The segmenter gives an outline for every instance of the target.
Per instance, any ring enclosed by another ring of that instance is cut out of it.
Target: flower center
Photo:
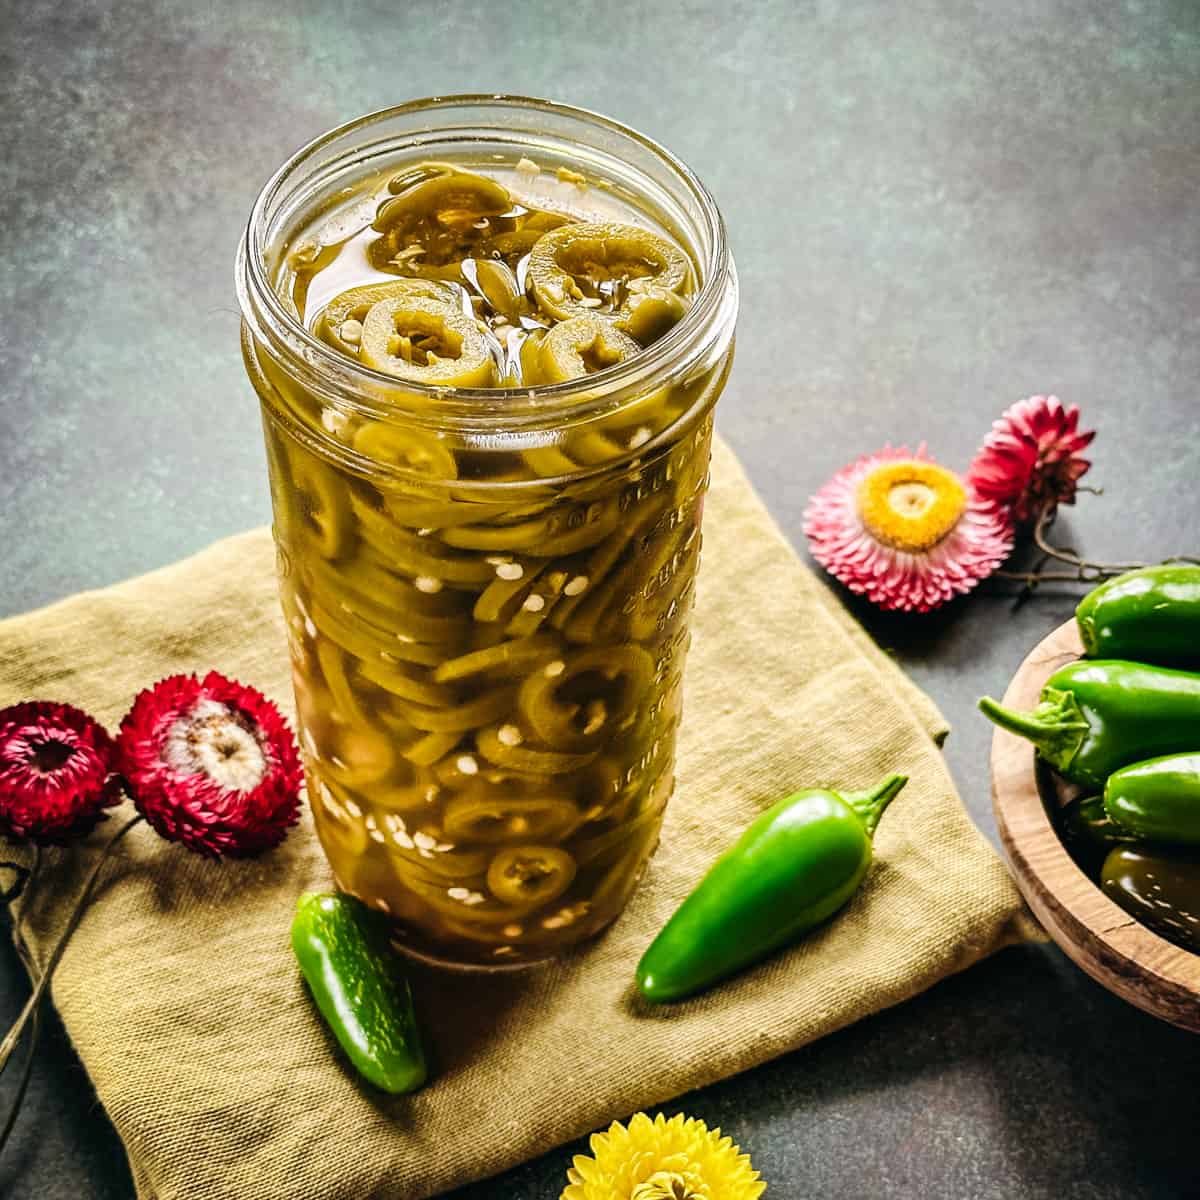
[[[929,550],[954,529],[966,509],[967,497],[963,483],[950,471],[931,463],[916,461],[902,461],[886,464],[873,470],[860,482],[857,498],[859,516],[867,530],[880,541],[898,550],[916,552]]]
[[[243,716],[215,700],[202,700],[187,714],[177,719],[168,732],[164,745],[164,759],[173,769],[184,774],[204,774],[228,791],[250,792],[262,781],[267,769],[266,757],[254,729]]]
[[[49,775],[67,765],[75,754],[74,748],[62,741],[56,739],[35,740],[30,743],[30,763],[39,773]]]
[[[633,1190],[629,1200],[704,1200],[700,1193],[693,1191],[685,1178],[676,1172],[663,1171],[656,1173]]]

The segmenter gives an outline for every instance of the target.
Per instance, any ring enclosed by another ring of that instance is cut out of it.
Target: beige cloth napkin
[[[795,557],[758,501],[729,449],[717,445],[681,737],[679,779],[657,856],[624,917],[600,940],[550,966],[502,977],[464,977],[415,968],[414,986],[433,1049],[435,1079],[412,1097],[385,1098],[358,1084],[313,1012],[290,954],[287,933],[297,893],[331,884],[308,818],[279,851],[249,863],[210,863],[138,826],[106,869],[106,883],[75,933],[53,983],[53,1000],[128,1151],[139,1196],[168,1200],[417,1200],[500,1170],[617,1118],[753,1066],[908,997],[1026,934],[1022,905],[1006,872],[962,808],[935,742],[946,732],[940,713],[873,644]],[[54,698],[83,706],[114,729],[136,691],[165,674],[214,668],[254,684],[291,711],[288,667],[269,532],[258,529],[152,574],[0,623],[0,706],[25,698]],[[897,769],[912,777],[876,833],[877,862],[852,905],[824,929],[735,981],[686,1004],[650,1012],[633,998],[634,964],[659,927],[717,854],[764,805],[798,787],[827,781],[860,788]],[[77,888],[88,853],[54,851],[26,913],[35,953],[43,960]],[[88,850],[116,827],[112,820],[94,834]]]

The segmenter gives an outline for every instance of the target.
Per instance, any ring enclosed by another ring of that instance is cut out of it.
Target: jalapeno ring
[[[331,561],[341,558],[351,550],[354,539],[353,521],[344,483],[333,476],[333,469],[321,463],[307,451],[298,446],[286,448],[280,443],[278,450],[291,485],[290,493],[281,496],[283,512],[294,513],[299,520],[284,522],[285,538],[294,530],[309,541],[322,558]]]
[[[376,269],[395,270],[420,275],[451,267],[456,276],[461,259],[471,256],[474,247],[493,236],[513,231],[495,220],[512,210],[512,201],[507,189],[495,181],[442,163],[433,167],[441,173],[425,177],[405,187],[379,206],[372,228],[384,235],[369,246],[368,255]],[[405,257],[410,246],[418,247],[422,253]]]
[[[466,842],[500,843],[518,840],[563,838],[578,823],[579,814],[574,804],[562,796],[542,795],[538,796],[506,795],[503,789],[484,784],[453,798],[446,804],[442,826],[447,837]]]
[[[555,900],[567,890],[575,877],[576,865],[571,855],[560,847],[536,845],[522,845],[501,849],[492,860],[487,873],[488,888],[499,901],[531,908],[543,906]]]
[[[624,303],[630,281],[648,279],[667,290],[680,291],[691,281],[691,266],[685,254],[675,244],[643,227],[613,222],[575,222],[547,232],[534,244],[527,272],[539,305],[561,322],[577,316],[619,311]]]
[[[578,752],[594,748],[611,737],[623,720],[635,711],[654,675],[654,661],[639,645],[627,644],[621,646],[597,648],[568,656],[563,673],[550,677],[541,672],[531,673],[522,684],[518,696],[518,708],[523,718],[546,745],[554,749]]]
[[[401,428],[383,424],[377,421],[359,427],[353,435],[352,444],[357,452],[375,462],[412,471],[419,474],[452,479],[457,478],[457,459],[443,441],[427,431],[409,427]]]
[[[403,380],[441,387],[487,387],[496,385],[497,365],[490,346],[478,324],[453,302],[421,296],[382,299],[372,306],[363,322],[359,358],[364,364]]]
[[[538,358],[540,380],[551,383],[563,382],[596,373],[623,361],[642,350],[632,336],[591,313],[556,324],[541,342]]]
[[[342,326],[348,321],[363,323],[371,307],[382,300],[421,297],[453,302],[455,295],[452,285],[434,280],[402,279],[352,288],[337,295],[323,309],[313,328],[320,338],[352,358],[358,357],[361,341],[361,328],[356,339],[348,341],[342,336]]]

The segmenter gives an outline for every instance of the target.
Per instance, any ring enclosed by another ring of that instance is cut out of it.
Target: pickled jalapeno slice
[[[456,278],[460,262],[487,238],[516,230],[518,213],[505,218],[512,210],[512,201],[507,189],[495,181],[449,166],[427,165],[425,175],[408,186],[399,178],[392,182],[401,189],[379,207],[372,228],[384,235],[369,246],[371,265],[380,270],[398,270],[406,274],[436,273],[438,268],[451,267],[445,274]]]
[[[627,298],[614,324],[617,329],[625,332],[643,346],[647,346],[663,335],[683,317],[687,308],[685,300],[675,291],[660,284],[635,280],[629,285]]]
[[[296,530],[323,559],[334,560],[349,552],[354,542],[354,526],[348,498],[337,476],[311,453],[294,443],[286,448],[280,438],[276,442],[276,453],[280,465],[286,473],[291,487],[279,497],[275,520]]]
[[[375,461],[431,476],[453,478],[457,477],[457,462],[451,450],[432,433],[406,426],[402,428],[376,422],[362,426],[353,436],[353,448],[360,454]]]
[[[428,732],[463,733],[496,720],[511,711],[514,698],[514,688],[501,686],[481,694],[459,705],[441,708],[423,706],[396,700],[395,705],[406,721],[416,729]]]
[[[596,756],[594,752],[564,752],[526,743],[518,726],[508,723],[480,730],[476,735],[476,745],[486,760],[496,766],[530,774],[552,776],[576,771],[590,764]]]
[[[575,861],[568,852],[559,847],[544,845],[522,845],[499,850],[486,871],[488,888],[496,899],[506,903],[529,907],[545,905],[561,896],[571,884],[576,872]]]
[[[654,677],[654,661],[642,647],[630,644],[583,651],[567,658],[562,672],[548,677],[544,672],[532,673],[521,685],[517,702],[522,717],[548,747],[570,751],[585,751],[610,738],[634,713]]]
[[[329,344],[351,357],[358,357],[362,338],[363,323],[371,307],[383,300],[420,297],[453,301],[455,297],[453,289],[446,284],[433,281],[403,279],[352,288],[339,294],[325,306],[315,324],[314,331]]]
[[[379,300],[369,309],[363,322],[359,358],[365,365],[407,381],[433,386],[479,388],[495,386],[497,379],[497,365],[492,349],[477,320],[466,315],[454,301],[416,295]]]
[[[541,342],[537,360],[541,382],[556,383],[590,375],[621,362],[639,352],[641,347],[631,336],[593,314],[572,318],[554,326]]]
[[[579,822],[579,814],[574,804],[563,796],[507,794],[503,788],[477,787],[449,800],[445,809],[442,826],[447,837],[459,841],[492,843],[519,840],[561,838]]]
[[[645,228],[614,222],[574,222],[542,235],[531,251],[528,273],[535,297],[542,308],[560,322],[580,315],[618,313],[626,308],[632,287],[644,279],[670,292],[682,292],[691,282],[691,266],[687,257],[675,244]]]
[[[554,636],[542,634],[523,639],[504,641],[493,646],[443,661],[433,672],[433,679],[442,684],[454,683],[489,675],[507,675],[523,673],[538,664],[550,661],[562,646],[560,640]]]

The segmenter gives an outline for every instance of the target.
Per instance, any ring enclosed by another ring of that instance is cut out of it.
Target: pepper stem
[[[1043,691],[1041,700],[1033,711],[1025,713],[1007,708],[988,696],[979,700],[978,707],[994,724],[1032,742],[1044,759],[1060,771],[1067,768],[1078,752],[1090,731],[1089,725],[1071,693],[1058,689],[1048,688]]]
[[[908,775],[896,773],[887,777],[874,787],[865,791],[841,793],[842,798],[861,818],[869,838],[873,836],[883,812],[908,781]]]

